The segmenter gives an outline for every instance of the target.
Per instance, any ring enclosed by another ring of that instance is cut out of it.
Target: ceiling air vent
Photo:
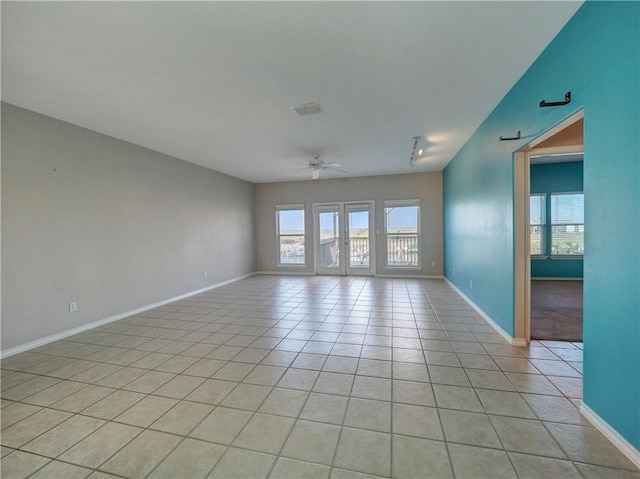
[[[325,112],[319,103],[314,102],[312,103],[307,103],[291,107],[292,110],[299,116],[305,116],[317,114]]]

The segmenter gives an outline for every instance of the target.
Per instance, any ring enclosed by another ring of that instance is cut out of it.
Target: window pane
[[[530,210],[529,214],[530,220],[530,255],[544,255],[546,250],[545,243],[545,228],[544,226],[546,222],[546,194],[534,194],[530,196]]]
[[[369,209],[361,211],[348,211],[349,250],[349,267],[353,268],[364,267],[369,268]]]
[[[560,226],[552,226],[552,255],[584,255],[584,225],[562,225]]]
[[[544,227],[537,225],[531,225],[530,228],[530,255],[544,255]]]
[[[385,208],[386,227],[387,239],[387,266],[419,266],[419,239],[418,230],[419,206],[394,206]]]
[[[339,212],[329,211],[331,212],[320,212],[319,215],[320,229],[320,233],[321,239],[333,239],[338,238],[339,234]]]
[[[400,206],[396,207],[390,207],[385,209],[387,220],[387,233],[417,233],[418,217],[418,206]]]
[[[278,211],[278,217],[279,233],[280,235],[291,234],[304,234],[304,210],[286,210],[282,211]]]
[[[545,214],[546,210],[545,205],[545,195],[532,195],[530,198],[530,225],[541,225],[545,223]]]
[[[584,195],[581,193],[573,193],[571,194],[552,194],[551,199],[551,214],[552,224],[584,224]]]
[[[305,264],[305,256],[304,215],[304,209],[294,209],[292,210],[283,210],[277,211],[279,258],[279,264]]]
[[[340,221],[339,213],[336,211],[319,212],[320,232],[320,241],[319,266],[325,268],[338,268],[340,264],[339,219]]]
[[[584,193],[555,193],[551,195],[551,255],[584,255]]]
[[[281,235],[280,238],[280,264],[305,264],[304,236]]]

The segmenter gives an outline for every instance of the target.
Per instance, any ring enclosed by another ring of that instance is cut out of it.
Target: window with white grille
[[[552,193],[550,198],[551,202],[550,206],[551,222],[551,249],[550,254],[553,256],[582,256],[584,253],[584,193]]]
[[[418,200],[401,200],[399,201],[385,201],[384,223],[386,242],[386,266],[392,268],[420,268],[420,206]]]
[[[276,208],[276,229],[278,252],[278,265],[305,265],[305,222],[304,205],[278,205]]]
[[[546,250],[546,194],[532,194],[530,197],[530,252],[531,256],[544,255]]]

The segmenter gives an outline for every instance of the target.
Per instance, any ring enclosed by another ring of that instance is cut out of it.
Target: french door
[[[315,231],[315,257],[317,274],[344,275],[374,275],[375,255],[373,217],[373,202],[360,202],[358,203],[344,203],[318,204],[314,205]]]

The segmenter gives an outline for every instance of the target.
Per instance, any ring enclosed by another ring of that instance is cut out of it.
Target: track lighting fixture
[[[415,136],[417,137],[413,137],[414,141],[410,159],[410,165],[413,166],[418,159],[419,159],[423,152],[423,148],[418,146],[418,142],[423,137],[419,136]]]

